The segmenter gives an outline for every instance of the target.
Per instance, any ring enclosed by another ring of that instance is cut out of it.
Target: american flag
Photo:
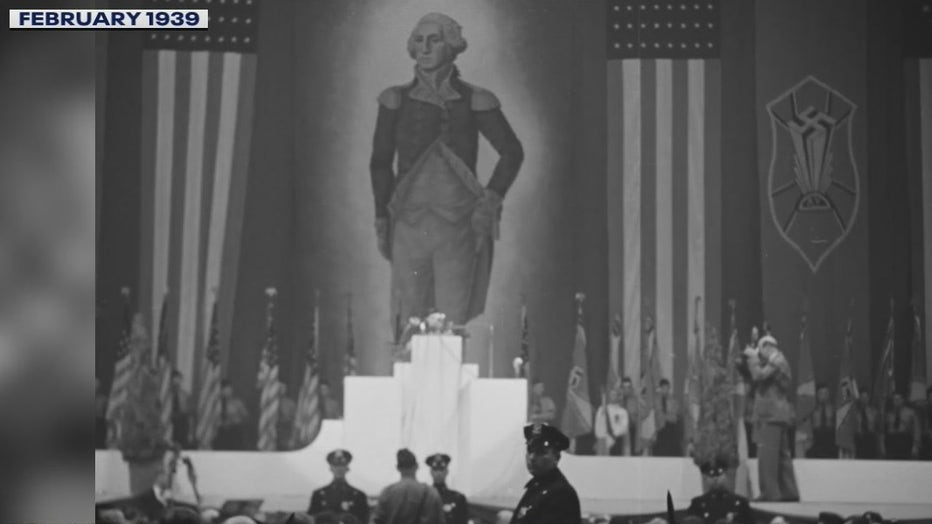
[[[220,389],[222,370],[220,357],[219,332],[217,314],[217,300],[215,296],[213,303],[209,339],[206,351],[198,400],[197,415],[196,438],[200,449],[210,449],[220,422]]]
[[[128,287],[124,287],[121,291],[123,299],[123,308],[122,329],[115,357],[115,368],[109,398],[106,415],[108,423],[108,447],[113,448],[117,447],[121,433],[121,418],[122,408],[127,399],[129,383],[134,373],[134,357],[131,351],[133,319],[130,303],[130,291]]]
[[[319,293],[315,293],[313,320],[310,339],[305,357],[305,369],[302,383],[298,398],[294,435],[296,442],[295,448],[307,446],[315,439],[320,430],[322,418],[319,389],[319,367],[318,363],[319,347]]]
[[[719,0],[608,0],[607,6],[607,180],[609,256],[609,308],[622,316],[624,367],[636,376],[645,342],[644,316],[652,317],[659,354],[660,376],[682,385],[688,370],[691,319],[699,315],[699,340],[705,340],[705,325],[718,325],[721,283],[721,115],[720,15]],[[696,295],[703,298],[702,308],[694,312]]]
[[[142,61],[141,153],[142,231],[140,242],[142,283],[139,302],[152,326],[156,324],[162,290],[172,289],[169,304],[173,363],[183,374],[185,387],[193,390],[200,354],[207,342],[211,311],[210,290],[234,288],[237,277],[253,121],[258,15],[258,0],[202,0],[200,6],[209,10],[209,31],[152,31],[145,34]],[[144,8],[192,8],[190,0],[144,0]]]
[[[347,341],[346,352],[344,356],[344,369],[343,367],[344,376],[354,376],[357,372],[357,360],[355,350],[352,301],[352,296],[348,294],[347,301],[347,317],[346,332]]]
[[[275,288],[270,288],[265,291],[268,297],[266,321],[266,338],[262,352],[257,380],[260,391],[260,415],[257,447],[259,451],[275,451],[277,444],[277,426],[279,411],[280,396],[278,351],[274,309],[277,292]]]
[[[884,349],[880,361],[879,366],[875,368],[877,372],[871,394],[872,399],[881,414],[881,420],[884,420],[887,402],[895,390],[894,360],[895,356],[895,302],[891,298],[890,303],[890,315],[884,341]]]
[[[160,421],[164,431],[163,437],[167,441],[172,441],[173,435],[173,426],[172,422],[173,408],[171,381],[173,369],[168,351],[167,313],[168,293],[166,292],[163,297],[159,323],[156,354],[160,385],[159,394],[159,401],[161,409]]]

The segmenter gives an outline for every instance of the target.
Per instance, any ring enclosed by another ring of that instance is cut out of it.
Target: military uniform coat
[[[369,523],[369,507],[365,493],[351,486],[345,481],[335,481],[330,484],[314,491],[311,498],[311,503],[308,512],[312,517],[324,513],[329,513],[335,515],[346,513],[353,515],[360,523]]]
[[[451,223],[460,223],[471,213],[486,188],[503,197],[516,177],[524,157],[523,148],[501,110],[497,97],[489,91],[460,80],[458,72],[454,66],[436,93],[427,87],[419,75],[410,83],[385,89],[379,97],[379,108],[370,163],[376,218],[397,221],[410,214],[421,215],[405,208],[414,200],[441,201],[430,207],[432,211]],[[453,321],[465,323],[483,312],[490,279],[493,246],[491,237],[487,246],[479,251],[472,264],[472,278],[463,293],[468,299],[463,306],[464,317]],[[500,155],[485,189],[475,174],[480,133]],[[455,184],[441,183],[442,189],[423,191],[418,189],[418,175],[432,161],[448,167]],[[414,310],[392,298],[392,318],[425,315],[427,311]],[[403,292],[393,278],[393,297],[403,296]],[[403,243],[403,238],[393,229],[392,244]],[[405,264],[398,260],[393,249],[393,265]],[[442,311],[450,316],[452,311]]]
[[[547,473],[532,479],[525,485],[526,491],[514,511],[511,524],[558,524],[577,523],[581,521],[581,511],[579,499],[577,493],[559,469],[556,468]]]
[[[468,505],[466,497],[461,493],[457,491],[449,489],[445,484],[435,484],[434,487],[439,494],[443,503],[443,508],[446,524],[467,524],[468,520]]]
[[[729,514],[733,515],[733,522],[737,524],[754,524],[755,521],[747,499],[721,488],[711,490],[703,495],[692,499],[690,506],[687,510],[687,514],[701,518],[707,524],[713,524],[721,520],[727,520]]]

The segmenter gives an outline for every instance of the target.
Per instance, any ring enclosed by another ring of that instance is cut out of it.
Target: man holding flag
[[[759,340],[759,349],[747,348],[744,353],[748,356],[748,368],[757,390],[754,403],[755,433],[758,447],[759,477],[762,501],[799,501],[799,496],[791,456],[789,432],[795,421],[795,412],[787,397],[792,377],[789,365],[784,355],[778,348],[776,339],[768,334]]]

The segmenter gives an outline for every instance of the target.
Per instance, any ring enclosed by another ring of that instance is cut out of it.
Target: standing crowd
[[[816,404],[808,413],[794,412],[794,417],[785,419],[793,444],[790,452],[796,458],[918,460],[932,460],[932,385],[925,390],[925,400],[908,400],[902,392],[896,391],[886,399],[883,415],[874,402],[869,388],[860,388],[855,399],[848,387],[841,388],[841,397],[836,403],[828,384],[816,384]],[[691,455],[692,437],[685,424],[685,408],[671,394],[670,380],[661,379],[654,399],[657,429],[654,439],[640,439],[639,426],[648,409],[644,396],[636,391],[629,376],[624,377],[619,388],[611,389],[607,395],[607,401],[596,410],[594,417],[595,454],[617,456],[687,456]],[[556,423],[557,408],[541,381],[532,385],[529,406],[529,422]],[[755,401],[746,403],[745,423],[750,457],[758,456],[754,420],[762,414],[755,412]],[[798,429],[805,425],[811,427],[811,438],[801,439]],[[770,394],[762,388],[753,388],[753,397]]]

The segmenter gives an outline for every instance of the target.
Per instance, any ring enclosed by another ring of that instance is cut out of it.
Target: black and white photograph
[[[97,8],[202,10],[208,27],[96,31],[96,213],[94,491],[96,522],[144,524],[629,524],[932,523],[932,0],[135,0],[129,5],[110,0]]]

